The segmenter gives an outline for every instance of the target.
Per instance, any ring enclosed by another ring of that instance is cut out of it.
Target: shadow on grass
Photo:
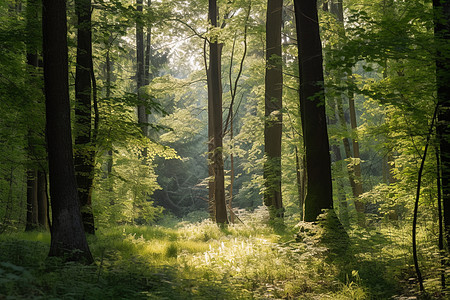
[[[336,266],[339,272],[338,278],[342,282],[346,284],[354,282],[366,290],[371,299],[387,299],[392,297],[400,291],[398,284],[398,278],[395,278],[393,269],[401,267],[398,260],[394,257],[388,257],[382,253],[384,247],[388,247],[394,243],[394,241],[372,228],[364,228],[354,232],[349,236],[335,215],[330,216],[326,215],[319,223],[322,230],[321,243],[328,248],[327,257],[328,262]]]
[[[71,262],[67,264],[56,258],[47,258],[49,247],[48,243],[40,241],[23,240],[13,237],[0,239],[0,299],[6,298],[13,299],[140,299],[232,299],[229,288],[219,282],[205,278],[188,279],[181,276],[177,264],[167,265],[152,265],[148,258],[132,252],[137,249],[123,248],[127,253],[111,249],[106,250],[103,254],[96,253],[96,260],[95,264],[88,266]],[[175,239],[172,232],[167,233],[164,229],[159,230],[155,228],[137,232],[150,238],[156,238],[171,240]],[[107,246],[112,239],[104,236],[105,240],[96,242]]]

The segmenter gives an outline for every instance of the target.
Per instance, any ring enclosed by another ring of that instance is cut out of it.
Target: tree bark
[[[75,8],[78,20],[77,25],[77,52],[76,63],[75,86],[75,124],[74,128],[75,138],[75,155],[74,159],[77,184],[82,217],[84,228],[87,233],[95,234],[94,219],[92,209],[92,192],[94,175],[95,153],[93,149],[94,145],[92,139],[92,117],[91,113],[92,109],[91,95],[92,91],[91,70],[92,49],[91,26],[91,0],[75,0]]]
[[[212,37],[209,43],[210,49],[209,71],[210,79],[210,90],[211,102],[207,101],[212,105],[211,110],[213,141],[212,157],[214,172],[214,186],[215,218],[217,223],[222,224],[228,223],[226,207],[226,202],[224,184],[223,153],[223,148],[222,115],[222,94],[221,71],[221,62],[222,44],[218,43],[217,38]],[[217,27],[218,11],[216,0],[209,0],[209,21],[213,27]]]
[[[47,230],[48,228],[49,230],[49,218],[48,209],[49,205],[47,195],[47,182],[46,173],[42,171],[38,171],[37,174],[37,183],[38,205],[38,222],[39,228]]]
[[[354,95],[351,90],[349,93],[349,104],[350,122],[352,130],[352,135],[353,157],[355,158],[356,162],[353,163],[354,178],[355,190],[354,194],[355,200],[355,208],[358,213],[365,213],[365,204],[358,200],[358,198],[363,192],[360,156],[358,137],[356,116],[356,112],[354,100]],[[353,80],[349,75],[349,81]]]
[[[38,191],[38,183],[37,168],[34,163],[32,163],[36,156],[35,148],[36,148],[34,137],[35,131],[31,126],[28,130],[28,148],[27,148],[30,165],[27,171],[27,202],[26,231],[35,230],[38,226],[38,216],[39,212],[38,199],[39,196]],[[32,77],[36,76],[39,65],[38,57],[39,49],[39,39],[41,39],[41,27],[39,23],[39,18],[38,14],[39,8],[39,1],[35,0],[28,0],[26,8],[26,50],[27,64],[30,69],[30,73]]]
[[[58,0],[43,0],[43,41],[44,75],[46,106],[46,125],[50,183],[50,194],[52,203],[52,221],[51,242],[49,256],[62,257],[67,260],[83,261],[90,264],[93,260],[88,246],[81,217],[73,161],[73,157],[70,114],[70,107],[68,81],[68,63],[66,1]]]
[[[138,17],[136,25],[136,48],[137,70],[136,76],[137,80],[137,93],[140,101],[143,101],[141,88],[144,86],[145,80],[145,54],[144,39],[143,22],[141,17],[143,10],[143,0],[137,0],[137,11],[140,15]],[[142,103],[138,105],[138,122],[142,130],[143,136],[148,137],[148,116],[146,112],[146,104]],[[144,151],[144,156],[146,156],[146,151]]]
[[[283,209],[281,189],[281,148],[282,126],[282,88],[283,84],[282,69],[281,30],[282,24],[282,16],[283,0],[268,0],[266,26],[266,63],[265,86],[265,108],[264,141],[266,159],[264,163],[264,182],[265,186],[264,195],[264,203],[269,209],[271,219],[278,218],[282,218],[284,214]]]
[[[442,181],[442,196],[444,220],[444,230],[447,241],[447,250],[450,251],[450,52],[448,45],[450,38],[450,1],[438,0],[433,0],[434,20],[434,32],[436,44],[436,72],[437,94],[438,104],[439,108],[438,115],[437,133],[440,146]]]
[[[32,213],[27,215],[27,223],[26,230],[32,230],[37,228],[48,229],[49,227],[48,202],[46,188],[47,180],[40,175],[46,173],[43,171],[47,166],[46,158],[39,157],[40,164],[32,162],[27,173],[27,211]],[[40,64],[39,57],[39,53],[41,49],[42,33],[42,26],[39,18],[40,0],[28,0],[26,8],[26,34],[27,64],[30,68],[31,77],[39,76],[39,79],[43,80],[37,71]],[[35,136],[36,132],[44,132],[45,128],[30,128],[28,130],[28,153],[30,162],[34,160],[38,157],[37,147],[41,146],[36,145],[36,140],[40,140]],[[44,187],[44,192],[41,191]]]
[[[322,49],[319,32],[319,25],[317,11],[317,0],[308,1],[300,0],[294,0],[296,21],[300,77],[300,105],[302,112],[302,122],[304,142],[306,152],[307,170],[307,195],[305,201],[304,221],[315,221],[323,209],[333,209],[331,170],[331,164],[325,110],[325,105]]]
[[[346,228],[349,224],[348,206],[346,195],[344,187],[343,177],[342,179],[339,175],[335,180],[338,186],[338,195],[337,195],[339,206],[339,218]],[[338,107],[334,98],[330,98],[328,103],[333,110],[334,114],[328,118],[329,122],[329,125],[334,126],[338,125],[338,119],[341,120],[339,114]],[[341,154],[341,150],[338,144],[334,144],[331,148],[334,155],[334,162],[339,165],[343,159]],[[352,174],[348,168],[346,168],[350,179],[350,183],[352,183]],[[337,97],[341,103],[342,102],[339,94]],[[341,142],[338,139],[336,142],[337,143]],[[348,140],[345,137],[344,140]]]
[[[37,169],[32,169],[27,171],[27,205],[26,224],[25,231],[31,231],[37,229],[38,225],[38,188]]]
[[[151,64],[152,51],[151,50],[151,35],[152,25],[148,24],[147,28],[146,43],[145,48],[144,69],[144,85],[148,85],[152,79],[153,75]],[[147,7],[150,8],[151,6],[151,0],[147,0]]]

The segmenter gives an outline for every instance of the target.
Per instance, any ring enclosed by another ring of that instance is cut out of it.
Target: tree
[[[450,1],[446,0],[433,0],[434,20],[434,34],[437,47],[436,56],[436,73],[437,95],[438,107],[439,105],[437,132],[439,140],[440,148],[442,180],[442,194],[444,218],[444,229],[447,241],[447,246],[450,250],[450,53],[448,45],[450,38]]]
[[[39,123],[34,123],[28,122],[27,129],[27,149],[28,159],[27,182],[27,213],[26,226],[25,230],[33,230],[37,228],[48,229],[48,208],[46,186],[46,161],[43,136],[44,128],[43,115],[38,113],[42,110],[33,108],[29,110],[31,119],[40,118]],[[26,61],[30,77],[28,79],[30,85],[35,87],[36,91],[40,91],[42,87],[42,77],[39,71],[40,63],[39,54],[41,50],[42,32],[41,24],[39,16],[39,12],[41,4],[39,0],[28,0],[26,8]],[[43,93],[34,93],[31,101],[35,103],[39,108],[43,107]]]
[[[222,94],[221,71],[221,58],[222,44],[218,43],[218,36],[211,36],[209,43],[210,49],[208,77],[208,113],[211,117],[211,122],[208,123],[211,125],[213,139],[212,144],[212,157],[214,180],[214,190],[215,218],[217,223],[222,224],[228,223],[226,205],[224,182],[223,153],[222,109]],[[216,0],[209,0],[208,17],[212,27],[217,27],[218,11]]]
[[[281,32],[283,4],[283,0],[268,0],[267,10],[266,33],[266,64],[265,87],[265,111],[264,134],[264,141],[266,160],[264,164],[264,178],[265,182],[264,199],[264,204],[269,207],[271,218],[279,217],[283,217],[283,208],[281,190],[281,148],[282,126],[282,88],[283,84],[282,65]]]
[[[49,256],[64,257],[69,260],[84,261],[88,263],[93,261],[87,242],[83,227],[79,205],[73,161],[72,138],[71,133],[70,110],[68,83],[68,63],[66,2],[58,0],[43,0],[43,42],[44,76],[46,107],[46,126],[50,184],[50,192],[52,208],[52,221],[51,242]]]
[[[143,9],[143,0],[137,0],[137,6],[138,18],[136,24],[136,51],[137,67],[136,71],[137,87],[137,91],[140,103],[142,101],[138,106],[138,122],[142,130],[143,136],[148,137],[148,130],[147,126],[148,122],[148,116],[146,111],[147,109],[143,101],[142,93],[141,89],[145,84],[145,65],[144,36],[142,15]],[[144,156],[146,156],[146,152],[144,149]]]
[[[78,20],[77,23],[78,28],[77,35],[77,52],[76,63],[75,86],[75,155],[74,160],[76,177],[83,224],[86,232],[91,234],[95,234],[94,219],[92,208],[92,190],[93,186],[95,158],[94,143],[92,136],[92,103],[91,99],[92,89],[91,75],[93,71],[92,68],[92,48],[91,25],[91,0],[75,0],[75,8]]]
[[[326,124],[323,68],[322,49],[319,32],[319,27],[317,9],[317,0],[312,0],[308,1],[294,0],[296,21],[300,77],[300,105],[302,120],[303,136],[306,154],[307,176],[307,195],[305,201],[304,221],[315,221],[317,217],[323,209],[329,209],[333,208],[331,172],[331,164],[329,150],[329,144]]]

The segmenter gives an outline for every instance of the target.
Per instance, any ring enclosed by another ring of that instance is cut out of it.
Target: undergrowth
[[[0,298],[15,299],[388,299],[404,292],[411,273],[410,249],[405,244],[407,231],[387,226],[374,228],[356,228],[348,232],[336,225],[337,218],[325,215],[319,225],[301,223],[292,229],[289,225],[282,231],[272,229],[266,222],[266,211],[260,210],[254,213],[240,214],[244,224],[231,225],[222,229],[207,220],[195,223],[181,222],[174,227],[152,226],[123,226],[99,230],[96,236],[88,237],[91,250],[96,260],[93,265],[87,266],[47,258],[50,238],[48,233],[42,232],[5,234],[0,237]]]

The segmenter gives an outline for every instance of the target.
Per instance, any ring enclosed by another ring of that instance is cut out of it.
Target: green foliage
[[[414,275],[411,254],[408,238],[410,229],[406,222],[391,223],[387,222],[374,223],[372,227],[350,229],[347,234],[339,224],[338,218],[330,212],[323,215],[317,224],[303,223],[276,233],[268,224],[268,209],[260,208],[253,213],[242,211],[239,216],[243,223],[220,228],[209,220],[196,223],[181,222],[174,227],[128,225],[100,229],[95,236],[87,237],[96,262],[90,266],[62,262],[56,259],[46,259],[51,235],[40,232],[0,236],[0,295],[19,299],[40,298],[109,299],[113,298],[134,299],[273,299],[279,298],[302,299],[386,299],[393,297],[416,296],[415,286],[408,283]],[[433,227],[428,224],[419,231],[419,253],[426,279],[425,286],[437,297],[441,296],[438,285],[439,272],[436,246],[428,237]]]

